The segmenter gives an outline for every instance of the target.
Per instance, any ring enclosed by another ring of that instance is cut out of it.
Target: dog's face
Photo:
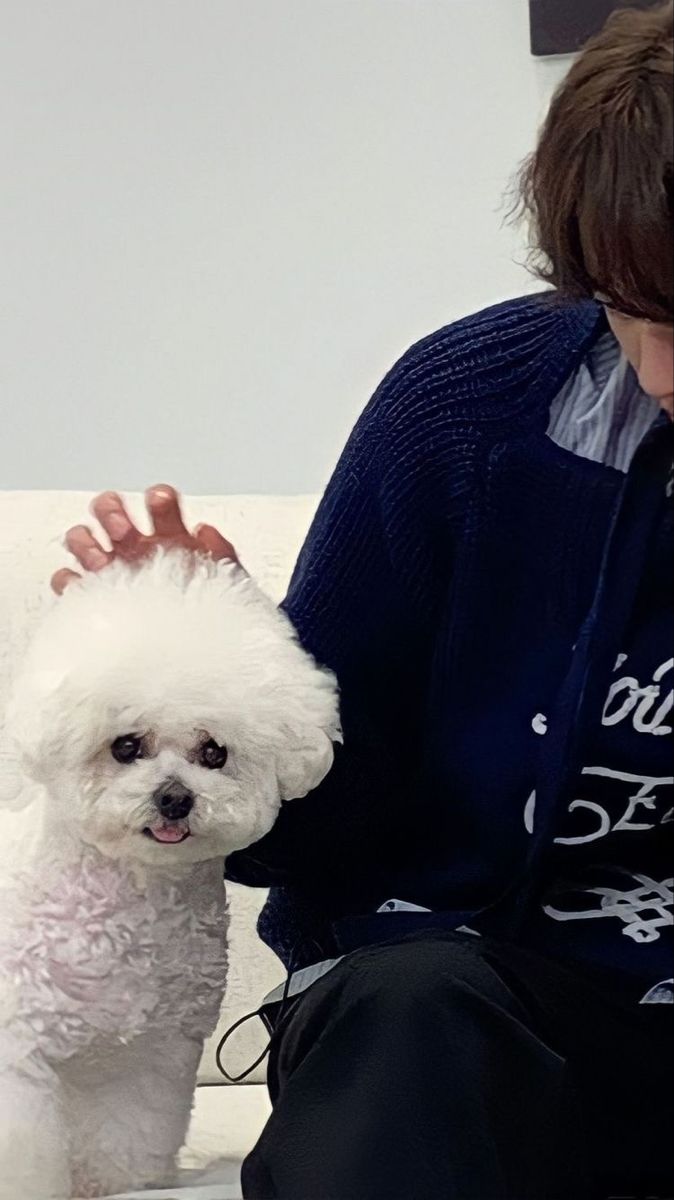
[[[223,857],[258,840],[272,827],[282,801],[308,793],[328,772],[339,733],[335,681],[301,650],[286,619],[235,568],[204,563],[194,572],[179,557],[162,555],[142,569],[112,568],[74,588],[56,606],[32,646],[11,712],[11,722],[26,771],[45,786],[49,795],[49,819],[108,856],[171,866]]]
[[[224,856],[257,840],[273,826],[282,799],[273,756],[259,753],[255,735],[251,744],[241,721],[233,720],[227,733],[225,716],[208,718],[210,729],[202,722],[185,721],[178,698],[175,708],[167,697],[165,714],[156,713],[126,729],[124,714],[109,726],[100,743],[88,744],[88,751],[77,764],[38,771],[48,786],[55,806],[54,815],[77,831],[79,837],[109,856],[138,859],[150,863],[186,863]]]

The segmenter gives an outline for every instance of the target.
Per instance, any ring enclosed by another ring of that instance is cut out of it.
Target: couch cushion
[[[201,1087],[197,1089],[188,1136],[179,1160],[180,1166],[171,1187],[128,1192],[109,1200],[241,1200],[240,1172],[242,1160],[255,1144],[271,1111],[271,1105],[265,1088],[257,1084],[235,1088]]]
[[[44,603],[50,602],[48,583],[51,573],[68,560],[61,546],[64,533],[70,526],[87,521],[90,494],[72,492],[0,492],[0,715],[4,709],[13,674]],[[315,496],[185,497],[186,522],[191,526],[201,521],[216,525],[235,545],[245,566],[275,601],[282,599],[292,567],[316,506]],[[229,889],[231,912],[230,970],[226,997],[218,1033],[206,1047],[200,1073],[200,1082],[225,1082],[215,1066],[214,1051],[222,1031],[241,1016],[255,1008],[265,993],[284,978],[279,960],[256,938],[255,921],[265,896],[261,891],[231,885]],[[228,1046],[225,1064],[230,1074],[239,1074],[262,1050],[267,1039],[261,1022],[256,1019],[239,1028]],[[146,525],[142,496],[128,496],[130,511]],[[0,734],[0,794],[8,772],[7,754]],[[264,1062],[247,1081],[264,1079]]]

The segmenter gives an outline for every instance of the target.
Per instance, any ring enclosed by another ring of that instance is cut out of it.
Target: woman
[[[580,56],[553,101],[539,144],[523,176],[523,198],[534,223],[539,271],[555,290],[498,306],[433,334],[407,353],[384,380],[349,440],[300,557],[285,605],[308,649],[337,672],[342,689],[345,747],[318,792],[285,808],[269,837],[227,861],[229,878],[273,888],[259,930],[295,973],[296,995],[264,1009],[273,1032],[269,1076],[274,1112],[243,1170],[244,1194],[257,1200],[533,1200],[674,1192],[668,1138],[671,1122],[672,919],[671,637],[673,312],[672,5],[616,16]],[[166,541],[223,557],[234,551],[214,529],[185,530],[173,490],[157,487],[147,497],[155,533],[141,537],[114,493],[99,496],[93,509],[115,547],[106,553],[85,526],[70,531],[66,542],[84,569],[100,569],[115,555],[133,558]],[[63,570],[53,582],[60,591],[76,573]]]

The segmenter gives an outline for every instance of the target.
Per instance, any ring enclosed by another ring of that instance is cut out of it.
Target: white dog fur
[[[53,1200],[125,1191],[169,1176],[186,1132],[203,1040],[216,1028],[226,977],[226,907],[221,862],[228,853],[251,844],[273,826],[281,801],[307,794],[329,770],[339,732],[335,681],[300,648],[289,622],[237,566],[160,553],[142,569],[115,565],[68,588],[38,631],[14,691],[7,722],[25,781],[14,813],[4,813],[0,997],[0,1200]]]

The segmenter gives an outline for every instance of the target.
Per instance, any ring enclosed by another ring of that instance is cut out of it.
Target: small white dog
[[[20,836],[6,838],[0,937],[0,1199],[52,1200],[112,1193],[159,1180],[170,1172],[186,1132],[203,1041],[216,1027],[226,978],[226,909],[221,862],[227,854],[251,844],[272,827],[282,801],[307,794],[329,770],[339,730],[335,681],[300,648],[290,624],[237,565],[193,560],[179,553],[160,554],[140,569],[116,564],[72,586],[54,605],[29,651],[7,719],[25,778],[20,811],[3,819],[20,825]]]

